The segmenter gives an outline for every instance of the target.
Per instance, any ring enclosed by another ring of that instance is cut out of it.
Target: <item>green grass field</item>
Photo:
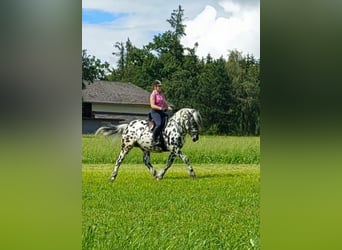
[[[260,249],[259,232],[259,191],[260,187],[259,144],[259,137],[220,137],[202,136],[198,142],[194,143],[188,140],[183,151],[190,159],[197,176],[196,180],[189,178],[187,168],[183,162],[179,161],[175,162],[161,181],[155,181],[142,162],[141,152],[137,149],[133,150],[123,162],[116,180],[112,183],[108,182],[116,158],[120,148],[120,139],[106,139],[83,136],[82,201],[82,243],[83,249]],[[157,170],[161,169],[166,161],[168,153],[152,154],[152,163]]]
[[[192,142],[190,137],[186,137],[186,142],[182,150],[189,158],[192,163],[238,164],[260,164],[260,137],[238,137],[216,136],[201,136],[198,142]],[[101,137],[90,136],[83,136],[82,141],[82,163],[97,164],[114,163],[114,162],[120,151],[121,137],[119,136],[105,138]],[[123,164],[131,163],[136,164],[142,164],[142,154],[140,149],[134,147],[124,160]],[[167,153],[157,154],[151,154],[152,162],[162,164],[166,162],[167,157]],[[180,159],[176,158],[175,163],[183,163]]]

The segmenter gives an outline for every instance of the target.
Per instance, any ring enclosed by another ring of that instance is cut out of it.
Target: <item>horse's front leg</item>
[[[157,180],[158,180],[162,179],[166,172],[171,166],[174,161],[174,159],[175,159],[177,155],[173,152],[170,153],[172,154],[170,154],[166,165],[165,168],[164,168],[155,176]]]
[[[144,151],[143,157],[143,161],[145,165],[146,165],[153,177],[156,177],[156,173],[157,174],[155,169],[153,167],[150,161],[150,152],[146,151]]]
[[[188,168],[190,177],[195,178],[196,176],[192,166],[190,163],[190,162],[187,156],[180,150],[179,151],[179,156],[187,166]]]

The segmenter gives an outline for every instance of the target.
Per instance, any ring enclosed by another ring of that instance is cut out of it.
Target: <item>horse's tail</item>
[[[95,133],[96,137],[98,135],[110,136],[116,134],[122,134],[125,129],[127,128],[128,124],[120,124],[122,125],[118,125],[104,126],[99,128]]]

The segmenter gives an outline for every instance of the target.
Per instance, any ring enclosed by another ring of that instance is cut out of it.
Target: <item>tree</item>
[[[94,56],[87,55],[87,54],[86,50],[82,50],[82,89],[86,88],[86,84],[93,83],[95,79],[96,80],[106,80],[109,72],[111,71],[109,68],[109,63],[107,62],[102,63],[100,59],[98,59]]]
[[[117,68],[113,70],[109,79],[134,83],[136,85],[150,91],[153,80],[158,79],[164,83],[164,91],[169,101],[174,104],[176,109],[184,107],[191,107],[199,110],[204,118],[204,132],[214,134],[247,135],[258,135],[260,131],[260,104],[259,100],[260,90],[260,62],[250,55],[244,56],[236,50],[231,51],[227,60],[223,58],[215,59],[209,54],[204,58],[199,59],[196,55],[196,49],[200,46],[196,42],[193,49],[184,47],[179,40],[185,35],[185,26],[183,22],[184,11],[180,5],[172,13],[167,22],[171,25],[171,29],[163,33],[154,36],[153,40],[141,49],[135,47],[128,38],[127,43],[118,42],[113,46],[118,50],[112,54],[119,57]]]
[[[230,124],[228,120],[228,111],[231,104],[231,97],[230,95],[231,83],[227,73],[225,70],[225,61],[222,57],[216,60],[215,60],[209,55],[208,55],[205,62],[204,67],[199,76],[199,86],[197,90],[197,96],[198,104],[202,113],[204,117],[206,117],[204,124],[205,129],[211,133],[216,134],[218,133],[223,134],[228,134],[230,130]]]
[[[113,52],[112,54],[119,57],[117,64],[118,66],[119,72],[121,72],[121,78],[124,72],[126,62],[125,53],[125,48],[123,43],[121,42],[116,42],[114,46],[118,51],[119,52]]]
[[[233,123],[232,130],[234,134],[247,135],[256,135],[260,133],[260,123],[259,119],[260,113],[260,104],[259,100],[260,88],[260,77],[259,79],[260,70],[259,63],[251,56],[243,57],[240,51],[231,51],[226,65],[226,69],[232,82],[232,104],[229,110],[229,121]]]
[[[186,25],[183,24],[183,22],[184,8],[183,10],[180,4],[178,7],[178,9],[174,10],[173,11],[170,19],[167,19],[167,22],[169,22],[171,26],[174,30],[174,33],[179,40],[181,37],[186,35],[185,30]]]

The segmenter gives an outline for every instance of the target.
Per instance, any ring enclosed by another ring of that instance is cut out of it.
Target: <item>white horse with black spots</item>
[[[183,108],[176,112],[172,117],[168,119],[165,128],[161,133],[162,145],[152,147],[152,133],[147,120],[134,120],[126,124],[106,126],[107,127],[101,127],[96,131],[95,136],[100,134],[106,136],[117,134],[122,134],[122,138],[121,151],[115,163],[114,170],[109,180],[114,181],[117,175],[120,166],[125,157],[133,147],[139,147],[143,152],[143,161],[152,175],[154,177],[158,180],[162,179],[166,172],[171,166],[177,156],[179,156],[188,167],[190,177],[195,177],[195,173],[191,164],[187,156],[181,150],[185,142],[186,134],[189,133],[193,141],[197,141],[199,138],[199,130],[201,126],[202,120],[200,113],[197,110],[189,108]],[[165,152],[169,150],[170,154],[166,166],[158,173],[153,167],[150,161],[150,152]]]

